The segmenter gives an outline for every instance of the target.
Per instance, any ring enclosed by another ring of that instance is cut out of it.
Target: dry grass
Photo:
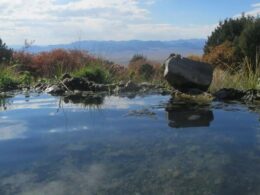
[[[217,68],[214,71],[213,80],[209,90],[212,92],[214,92],[222,88],[233,88],[242,90],[251,89],[259,89],[260,73],[260,69],[259,71],[260,65],[260,56],[256,58],[255,67],[254,69],[253,67],[253,63],[247,58],[244,59],[244,61],[241,66],[242,67],[239,71],[235,71],[235,74],[230,72],[234,72],[233,70],[227,69],[229,70],[224,70]]]

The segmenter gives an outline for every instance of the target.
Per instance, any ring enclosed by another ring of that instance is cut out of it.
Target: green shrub
[[[0,90],[10,90],[16,88],[18,84],[17,78],[17,74],[16,74],[14,69],[15,67],[6,66],[1,64],[0,65]]]
[[[21,73],[19,79],[20,83],[22,83],[26,85],[31,85],[32,81],[33,81],[33,77],[31,73],[27,71],[25,71]]]
[[[98,83],[109,83],[111,81],[111,77],[108,71],[104,68],[97,66],[85,66],[74,73],[75,76],[80,77],[84,77],[91,81]]]
[[[7,76],[3,77],[1,77],[0,80],[0,89],[6,91],[4,90],[8,90],[15,89],[17,87],[18,83],[15,79]]]
[[[139,71],[139,74],[144,78],[142,79],[148,80],[152,78],[155,72],[154,67],[151,65],[147,63],[142,65],[141,65],[138,71]]]

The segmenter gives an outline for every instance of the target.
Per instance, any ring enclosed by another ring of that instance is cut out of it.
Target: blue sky
[[[133,39],[146,40],[169,40],[199,38],[206,38],[214,29],[220,20],[230,17],[235,17],[244,12],[249,15],[257,16],[260,12],[260,0],[11,0],[0,0],[0,37],[8,44],[14,45],[23,44],[24,40],[35,40],[35,44],[45,45],[50,44],[67,43],[79,40],[129,40]]]
[[[187,25],[192,24],[194,25],[213,24],[228,17],[232,17],[238,14],[252,10],[252,5],[256,4],[260,2],[259,0],[158,0],[151,6],[150,10],[153,16],[153,20],[160,22],[164,22],[173,24],[178,25]]]

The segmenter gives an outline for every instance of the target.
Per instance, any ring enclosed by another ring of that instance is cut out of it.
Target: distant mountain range
[[[190,39],[188,40],[160,41],[142,41],[138,40],[124,41],[82,41],[74,42],[69,44],[65,44],[42,46],[34,45],[27,49],[28,52],[36,53],[44,51],[48,51],[59,48],[68,49],[77,49],[86,50],[90,53],[95,55],[115,62],[119,64],[128,64],[129,61],[134,54],[142,54],[151,60],[162,62],[172,53],[177,53],[186,56],[192,54],[200,55],[203,53],[203,49],[206,39]],[[21,46],[14,46],[15,49],[18,50],[22,48]]]

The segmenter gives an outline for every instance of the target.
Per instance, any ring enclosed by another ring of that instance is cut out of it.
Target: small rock
[[[243,91],[230,88],[224,88],[218,91],[214,94],[213,94],[215,98],[215,100],[222,100],[227,101],[238,100],[242,100],[242,99],[245,95],[246,93]]]
[[[244,96],[243,96],[242,100],[249,102],[258,101],[260,101],[260,92],[259,90],[251,89],[246,91]]]
[[[128,81],[125,86],[124,89],[126,91],[131,91],[129,92],[133,91],[137,91],[140,90],[140,86],[135,83],[131,81]]]
[[[82,78],[74,77],[72,78],[66,78],[63,80],[63,84],[66,85],[67,88],[73,91],[75,90],[88,91],[90,90],[91,81],[90,83],[88,80]]]
[[[45,91],[45,92],[50,94],[53,95],[58,95],[56,96],[63,95],[65,92],[65,90],[59,86],[57,85],[52,85],[52,86],[47,88]]]

